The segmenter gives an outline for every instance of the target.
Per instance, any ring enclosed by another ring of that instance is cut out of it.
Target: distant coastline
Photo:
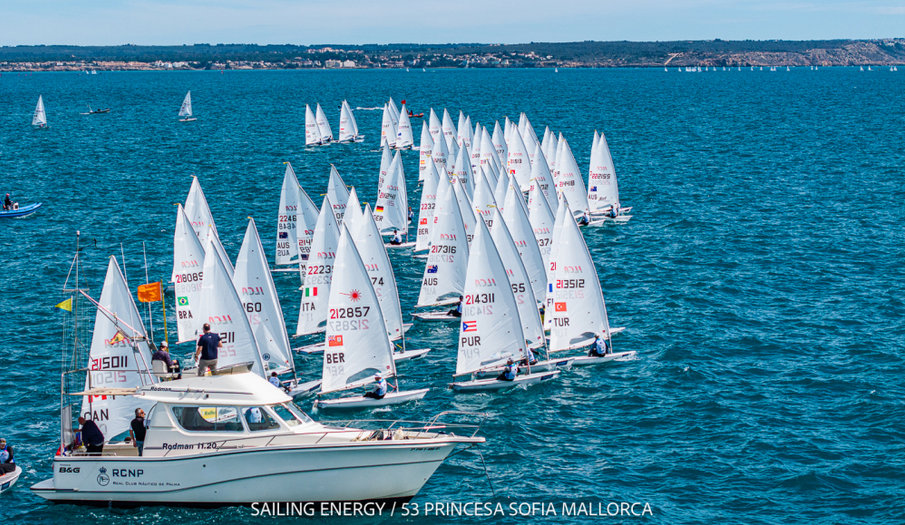
[[[608,42],[589,41],[564,43],[470,44],[311,45],[198,44],[175,46],[63,46],[0,46],[0,72],[23,71],[279,69],[450,68],[618,67],[755,66],[836,66],[905,65],[905,37],[869,40],[828,40],[794,41],[784,40],[633,42],[626,41]]]

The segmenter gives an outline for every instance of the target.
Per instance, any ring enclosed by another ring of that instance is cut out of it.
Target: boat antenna
[[[149,276],[145,241],[142,241],[142,246],[144,262],[145,276],[145,282],[149,284]],[[149,337],[153,343],[153,336],[154,332],[152,311],[150,302],[147,303],[147,305],[150,330]]]
[[[126,269],[126,263],[124,253],[124,247],[122,242],[121,245],[121,249],[122,267],[124,279],[126,281],[127,287],[128,289],[128,279]]]

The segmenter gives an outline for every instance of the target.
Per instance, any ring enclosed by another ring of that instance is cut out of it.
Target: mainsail
[[[172,279],[175,289],[177,320],[177,337],[179,342],[184,342],[192,340],[200,334],[203,321],[199,321],[196,314],[200,299],[203,264],[205,255],[202,245],[190,224],[182,205],[178,205],[174,239],[174,261]]]
[[[329,197],[325,197],[322,205],[313,236],[310,255],[303,279],[302,296],[297,326],[296,335],[304,335],[323,331],[327,318],[326,305],[333,274],[333,267],[339,235],[337,223],[331,210],[333,209]]]

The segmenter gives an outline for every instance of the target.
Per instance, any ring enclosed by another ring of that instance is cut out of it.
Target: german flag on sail
[[[379,213],[384,211],[384,207],[382,206],[377,206],[374,211],[376,212],[374,213]]]

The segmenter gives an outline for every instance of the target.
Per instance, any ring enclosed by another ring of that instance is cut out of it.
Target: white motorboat
[[[20,476],[22,472],[22,468],[17,465],[13,471],[7,473],[0,476],[0,494],[4,493],[12,489],[15,484]]]
[[[118,395],[133,396],[153,405],[148,416],[149,426],[141,457],[131,443],[106,444],[101,455],[89,455],[77,450],[53,457],[53,477],[30,487],[35,494],[53,502],[134,505],[142,504],[231,505],[264,502],[407,500],[414,497],[448,455],[458,447],[482,443],[485,439],[476,436],[477,426],[444,424],[438,415],[433,421],[409,426],[388,422],[377,429],[364,429],[355,424],[337,425],[315,422],[293,403],[288,395],[253,373],[233,373],[203,377],[194,377],[136,388],[130,392],[117,391]],[[86,394],[103,395],[100,389]]]

